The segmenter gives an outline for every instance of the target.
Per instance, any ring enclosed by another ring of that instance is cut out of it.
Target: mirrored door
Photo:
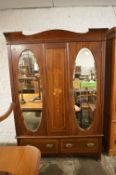
[[[28,50],[24,50],[21,54],[19,59],[18,66],[18,85],[19,99],[20,107],[24,122],[24,124],[27,129],[28,130],[32,132],[36,132],[38,129],[41,123],[42,117],[42,110],[43,106],[42,101],[42,84],[41,79],[40,68],[37,62],[37,59],[32,51]]]
[[[80,128],[82,130],[86,130],[90,128],[91,128],[92,124],[93,123],[96,111],[96,107],[97,89],[97,84],[96,69],[95,60],[93,56],[91,51],[87,48],[82,48],[78,53],[76,58],[73,72],[73,79],[74,105],[75,116],[77,124]]]

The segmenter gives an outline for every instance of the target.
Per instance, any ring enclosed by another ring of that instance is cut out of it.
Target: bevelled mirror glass
[[[95,60],[91,52],[88,48],[82,48],[79,52],[75,60],[75,62],[73,74],[73,80],[74,98],[74,105],[75,115],[77,123],[82,130],[84,130],[89,129],[92,125],[95,116],[96,110],[96,96],[97,86],[96,71]]]
[[[18,85],[19,99],[20,107],[22,114],[25,126],[26,126],[27,130],[34,132],[36,132],[38,129],[41,123],[42,117],[42,89],[41,80],[40,69],[37,63],[37,61],[33,53],[29,50],[24,50],[26,51],[23,51],[19,59],[18,68]]]

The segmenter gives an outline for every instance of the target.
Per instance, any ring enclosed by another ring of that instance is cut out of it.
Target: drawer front
[[[83,139],[77,138],[75,139],[71,139],[61,140],[61,152],[67,153],[71,152],[69,153],[81,153],[79,154],[87,153],[91,153],[98,152],[99,150],[99,144],[100,146],[99,141],[99,139],[95,139],[97,138],[93,139],[92,138],[86,139],[81,138]]]
[[[20,139],[19,142],[20,145],[32,145],[38,147],[40,149],[41,153],[52,153],[50,154],[54,153],[56,154],[57,152],[58,154],[58,141],[53,139]]]

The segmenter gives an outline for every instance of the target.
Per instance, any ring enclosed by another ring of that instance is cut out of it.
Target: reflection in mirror
[[[37,131],[41,123],[42,117],[42,87],[41,83],[40,70],[35,57],[33,53],[29,50],[24,50],[26,51],[23,51],[19,59],[18,68],[18,86],[19,98],[20,106],[25,125],[27,129],[33,132]]]
[[[74,103],[75,101],[74,107],[76,119],[78,124],[81,129],[85,130],[90,128],[94,119],[96,111],[96,85],[97,83],[96,78],[96,74],[95,63],[94,58],[90,50],[86,48],[84,48],[80,50],[76,58],[75,63],[73,75],[73,80],[74,98]]]

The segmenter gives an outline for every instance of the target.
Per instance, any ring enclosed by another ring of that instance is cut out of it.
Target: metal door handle
[[[48,143],[47,145],[46,143],[46,147],[49,148],[53,148],[53,144]]]
[[[68,143],[64,145],[66,146],[64,147],[68,148],[72,148],[73,144],[72,143]]]

